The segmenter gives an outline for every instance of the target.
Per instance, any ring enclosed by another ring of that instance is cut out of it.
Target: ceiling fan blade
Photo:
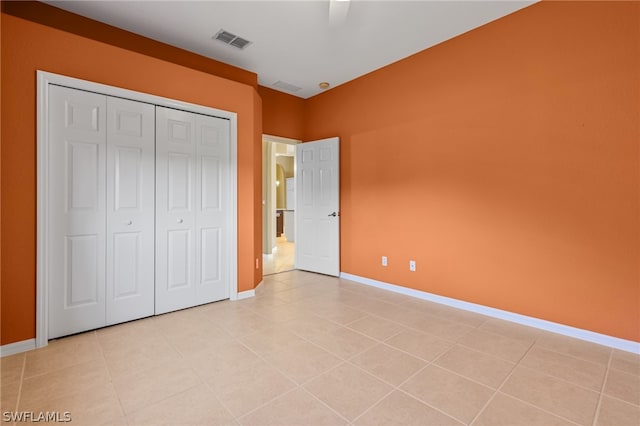
[[[350,4],[350,0],[329,0],[329,26],[336,26],[341,24],[345,22],[348,14]]]

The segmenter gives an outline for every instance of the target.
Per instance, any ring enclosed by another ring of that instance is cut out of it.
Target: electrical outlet
[[[412,260],[410,260],[409,265],[409,270],[415,272],[416,270],[416,261]]]
[[[386,267],[388,265],[388,261],[387,256],[382,256],[382,260],[381,263],[383,264],[381,265]]]

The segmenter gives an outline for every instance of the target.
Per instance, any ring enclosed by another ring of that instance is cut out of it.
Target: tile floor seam
[[[498,393],[535,409],[546,413],[554,417],[560,418],[564,421],[576,426],[585,426],[559,414],[554,413],[544,408],[538,406],[532,403],[519,398],[518,397],[501,391],[497,391],[496,394]],[[469,425],[473,426],[472,424]]]
[[[226,411],[230,414],[234,421],[236,421],[239,417],[235,415],[223,401],[219,398],[217,394],[214,390],[209,384],[207,380],[203,380],[204,384],[205,387],[211,392],[214,397]]]
[[[412,398],[421,403],[435,410],[448,417],[453,419],[463,425],[467,426],[467,423],[452,414],[446,412],[439,408],[434,405],[430,404],[429,402],[425,401],[401,388],[398,388],[397,390]]]
[[[561,355],[565,356],[581,361],[596,365],[601,367],[604,366],[608,368],[609,361],[602,363],[597,362],[590,360],[574,355],[565,352],[561,352],[552,348],[546,347],[538,344],[537,339],[533,345],[534,347]],[[612,348],[608,348],[610,349],[610,355],[612,352]]]
[[[234,419],[236,420],[241,424],[242,424],[241,419],[246,417],[250,415],[260,409],[268,405],[274,401],[283,397],[299,389],[301,389],[301,385],[296,385],[296,386],[289,390],[288,390],[281,394],[265,402],[250,410],[246,413]]]
[[[503,394],[520,402],[552,415],[560,418],[577,426],[585,426],[562,415],[554,413],[542,407],[536,405],[531,402],[529,402],[509,393],[502,392]],[[597,394],[598,392],[594,391],[590,389],[581,387],[572,383],[543,373],[531,368],[523,366],[519,366],[519,367],[533,371],[537,373],[551,377],[555,379],[569,384],[573,386],[579,387],[584,390]]]
[[[115,387],[111,370],[110,369],[106,360],[106,357],[104,353],[104,349],[100,343],[96,331],[92,331],[95,335],[97,345],[105,365],[109,379],[109,384],[111,384],[114,393],[117,399],[122,415],[126,418],[126,413],[120,397]],[[116,419],[114,416],[114,420]]]
[[[349,360],[345,361],[352,366],[362,371],[368,375],[382,382],[387,385],[391,386],[394,389],[399,389],[399,387],[430,365],[430,362],[421,367],[398,385],[389,382],[383,378],[379,377],[372,373],[364,369],[358,365]]]
[[[610,395],[603,392],[603,397],[607,397],[607,398],[615,400],[619,402],[621,402],[636,408],[640,409],[640,404],[635,404],[626,400],[619,398],[615,396]]]
[[[125,419],[135,414],[152,406],[162,403],[162,402],[172,398],[183,394],[188,392],[197,387],[202,385],[202,383],[190,387],[178,392],[172,394],[153,402],[146,404],[140,406],[133,410],[129,413],[123,411]]]
[[[352,420],[350,424],[354,424],[357,420],[364,416],[370,411],[374,408],[394,392],[398,390],[399,389],[391,387],[393,388],[381,398],[368,407],[366,410],[357,416]]]
[[[533,341],[524,340],[507,336],[504,335],[496,332],[484,329],[477,327],[476,330],[477,330],[484,333],[510,340],[528,348],[534,345],[536,341],[536,339],[531,340]],[[518,323],[509,323],[518,325]],[[503,320],[503,321],[508,322],[507,320]]]
[[[299,337],[304,340],[308,343],[336,357],[342,361],[345,362],[352,358],[361,354],[365,352],[375,346],[375,344],[360,351],[346,358],[332,352],[321,346],[310,339],[304,336],[299,335]],[[328,333],[323,331],[317,334],[324,334],[329,335],[329,331]],[[369,338],[368,336],[364,335],[362,336]],[[323,319],[331,321],[325,318]],[[347,328],[343,326],[339,327]],[[361,334],[363,333],[358,333]]]
[[[430,333],[418,328],[400,322],[392,319],[386,318],[375,314],[371,314],[388,321],[392,322],[401,326],[411,331],[416,331],[434,338],[455,344],[457,343],[457,340],[452,340],[444,338],[434,334]],[[467,333],[460,337],[460,338],[464,337]],[[474,330],[469,330],[470,332]],[[390,338],[385,340],[389,340]]]
[[[489,399],[468,424],[468,425],[472,425],[481,415],[487,408],[504,386],[507,381],[511,378],[514,372],[519,365],[519,361],[518,363],[514,363],[514,366],[496,389]],[[523,357],[531,351],[533,344],[527,349]]]
[[[318,397],[308,390],[302,386],[300,388],[309,395],[315,399],[323,405],[341,418],[346,421],[347,424],[350,424],[352,422],[350,420],[336,410],[334,409]]]
[[[390,385],[392,389],[387,396],[396,391],[401,392],[409,396],[415,400],[420,402],[437,411],[464,424],[464,422],[462,422],[458,419],[450,415],[438,408],[412,395],[400,387],[408,382],[428,367],[434,363],[427,361],[425,365],[420,368],[419,369],[397,385],[394,385],[372,374],[365,370],[362,370],[380,380]],[[379,403],[382,399],[375,404],[374,404],[368,409],[370,409]],[[361,368],[354,364],[355,367]]]
[[[604,388],[605,388],[613,355],[612,349],[609,354],[608,360],[601,386],[597,404],[596,408],[592,422],[592,426],[596,426],[599,415],[604,394]]]
[[[23,384],[25,370],[26,368],[26,354],[23,358],[22,363],[20,379],[18,387],[18,390],[16,398],[15,407],[15,412],[17,412],[20,406],[20,402]],[[15,422],[12,423],[15,424]]]
[[[347,326],[344,327],[347,328],[352,331],[359,333],[370,339],[374,340],[378,343],[384,343],[385,341],[394,337],[401,333],[402,333],[402,329],[396,332],[392,335],[388,337],[383,340],[380,339],[372,336],[367,335],[357,330],[351,328]]]
[[[337,365],[333,366],[326,370],[324,370],[318,374],[311,377],[299,383],[298,381],[289,375],[283,370],[274,364],[268,359],[248,346],[242,341],[238,340],[237,343],[243,346],[266,363],[272,368],[273,368],[298,387],[302,388],[302,387],[323,374],[333,369],[346,362],[347,361],[326,350],[314,344],[303,337],[302,336],[298,336],[304,341],[317,347],[323,351],[337,358],[341,361]],[[281,394],[281,396],[285,394]]]
[[[517,367],[519,367],[527,369],[546,376],[551,377],[558,380],[563,382],[580,388],[599,395],[600,392],[591,388],[581,385],[571,381],[546,372],[538,369],[523,365],[518,363]]]
[[[621,373],[628,375],[637,377],[640,381],[640,372],[638,373],[634,373],[624,370],[610,366],[608,369],[613,370],[616,372]]]
[[[449,350],[452,347],[445,348],[442,353],[437,354],[436,358],[432,360],[430,360],[423,358],[418,355],[412,353],[400,348],[394,346],[390,344],[385,341],[379,343],[393,350],[395,350],[403,353],[417,359],[425,362],[428,364],[432,363],[438,357],[443,353]]]

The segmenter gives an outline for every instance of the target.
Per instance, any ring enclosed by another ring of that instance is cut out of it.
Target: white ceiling
[[[307,99],[322,91],[318,86],[318,82],[327,81],[334,87],[518,10],[536,2],[511,0],[493,1],[476,0],[468,1],[451,1],[351,0],[346,17],[342,22],[329,18],[330,0],[305,1],[301,0],[277,1],[155,1],[140,0],[136,1],[45,1],[51,5],[190,51],[257,73],[259,84]],[[242,51],[212,38],[221,28],[253,42]],[[302,88],[294,93],[273,86],[278,80]]]

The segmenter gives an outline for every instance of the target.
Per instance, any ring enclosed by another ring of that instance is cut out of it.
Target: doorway
[[[270,275],[295,269],[295,198],[296,194],[295,185],[296,144],[301,141],[268,135],[263,135],[263,142],[263,275]]]

